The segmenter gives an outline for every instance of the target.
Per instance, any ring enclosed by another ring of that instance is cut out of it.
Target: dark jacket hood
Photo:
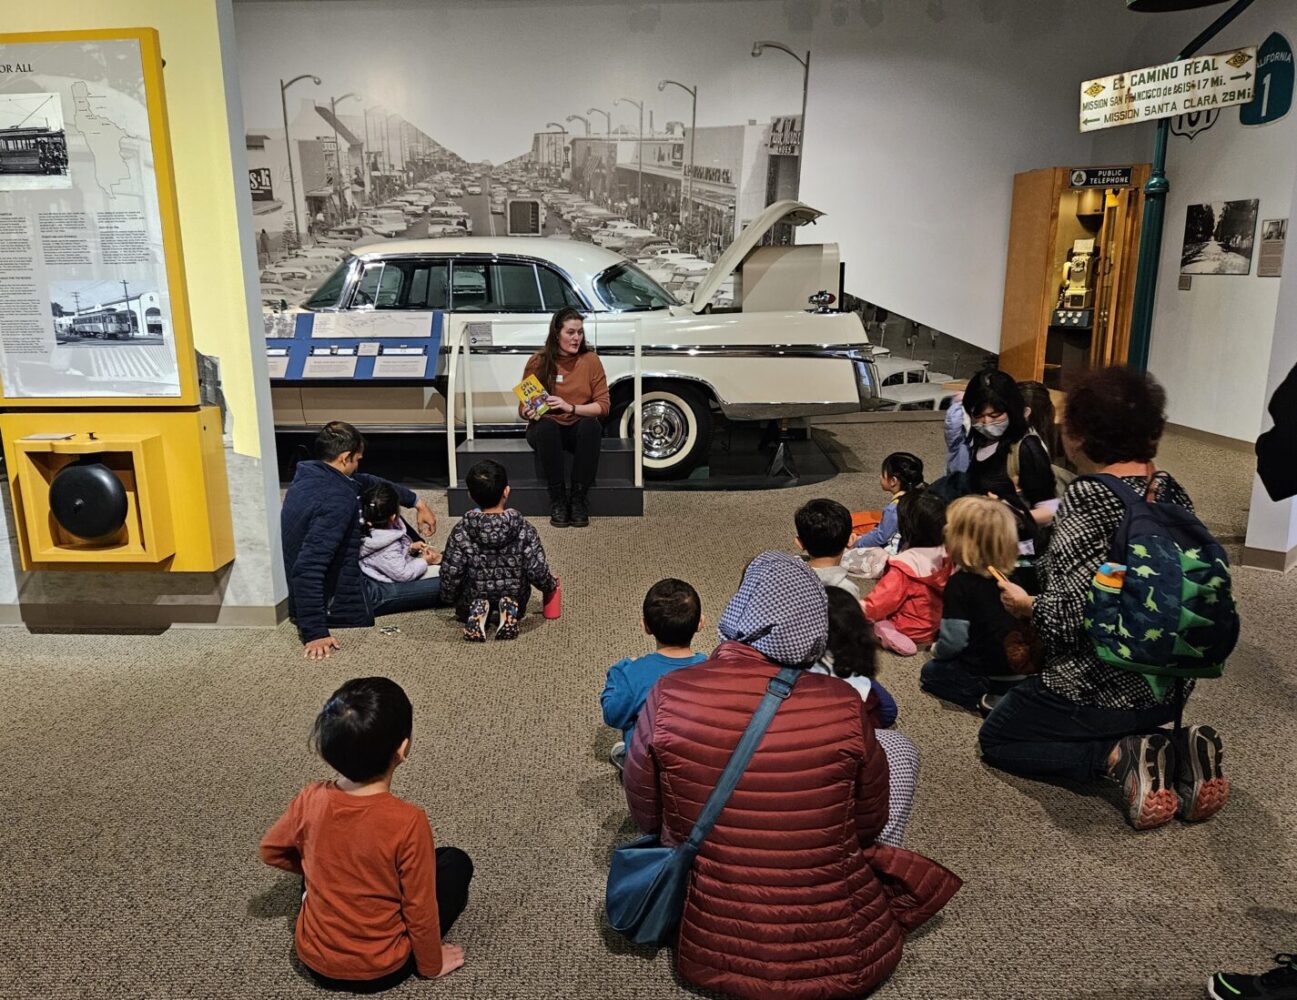
[[[520,534],[524,521],[523,515],[517,510],[510,509],[500,514],[490,514],[474,511],[465,515],[463,522],[465,530],[476,544],[482,549],[493,550],[503,549],[513,544]]]

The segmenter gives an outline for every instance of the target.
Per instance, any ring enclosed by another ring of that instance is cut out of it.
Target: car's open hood
[[[749,223],[716,262],[694,293],[689,305],[693,313],[702,313],[724,281],[738,268],[749,253],[760,244],[768,231],[777,224],[786,221],[799,226],[813,222],[825,213],[794,200],[781,200],[770,205],[755,219]]]

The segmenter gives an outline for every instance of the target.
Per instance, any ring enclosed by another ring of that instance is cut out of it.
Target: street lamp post
[[[337,126],[336,104],[349,99],[360,99],[353,91],[341,96],[330,98],[331,121],[335,142],[335,176],[336,196],[338,200],[338,209],[341,216],[345,217],[346,211],[346,206],[343,194],[343,174],[339,136]]]
[[[562,165],[565,158],[566,144],[566,138],[568,131],[565,126],[555,122],[547,122],[545,127],[558,129],[562,135],[561,143],[558,157],[556,157],[558,162],[557,177],[561,178],[562,174]]]
[[[281,106],[285,135],[285,140],[290,180],[290,191],[292,198],[295,237],[300,247],[301,242],[300,229],[300,220],[296,198],[295,176],[293,167],[292,142],[289,130],[286,107],[286,92],[289,87],[304,79],[311,79],[317,86],[321,84],[321,79],[311,74],[302,74],[288,81],[280,80],[281,92]]]
[[[574,121],[581,121],[584,126],[584,135],[589,138],[590,132],[590,123],[587,117],[573,114],[566,117],[565,122],[570,123]]]
[[[596,113],[604,115],[606,120],[605,135],[611,135],[611,116],[610,112],[601,109],[593,108],[587,109],[587,115],[592,115]]]
[[[803,66],[803,80],[801,114],[801,134],[799,138],[797,172],[797,196],[801,197],[800,185],[804,158],[804,146],[807,102],[811,53],[808,48],[804,58],[782,43],[776,41],[765,40],[754,43],[751,54],[754,58],[761,56],[765,48],[773,48],[786,53]]]
[[[639,119],[637,145],[638,176],[637,183],[637,220],[642,228],[644,221],[643,184],[643,144],[644,122],[644,102],[625,97],[614,100],[614,106],[621,103],[627,103],[637,107],[639,114]]]
[[[692,195],[694,162],[694,147],[696,128],[697,86],[689,87],[677,81],[665,79],[658,83],[659,92],[663,91],[669,85],[673,85],[687,92],[691,97],[692,104],[691,121],[689,132],[689,161],[686,175],[687,181],[687,202],[682,190],[682,202],[680,212],[680,224],[684,226],[686,218],[686,204],[691,215],[692,211]]]

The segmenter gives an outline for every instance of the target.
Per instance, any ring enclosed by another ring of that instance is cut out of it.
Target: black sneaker
[[[471,603],[463,631],[463,636],[466,641],[475,642],[486,642],[485,630],[490,610],[489,602],[483,598],[479,598]]]
[[[571,526],[572,522],[566,490],[550,490],[551,506],[550,524],[556,527],[566,527]]]
[[[988,693],[982,695],[978,702],[977,709],[979,713],[985,719],[991,714],[1003,698],[1003,695],[996,695]]]
[[[1176,751],[1177,767],[1175,787],[1179,800],[1181,818],[1192,823],[1208,819],[1221,809],[1228,800],[1230,783],[1222,774],[1223,745],[1219,734],[1209,725],[1196,725],[1180,730],[1176,737]]]
[[[1125,737],[1116,744],[1113,757],[1109,760],[1108,775],[1121,786],[1126,800],[1127,819],[1134,829],[1144,830],[1162,826],[1175,817],[1179,806],[1177,795],[1171,786],[1171,777],[1174,773],[1173,748],[1171,741],[1164,733]]]
[[[1297,955],[1282,953],[1275,956],[1276,968],[1264,974],[1255,976],[1236,973],[1218,972],[1209,979],[1207,987],[1208,996],[1217,1000],[1297,1000]]]
[[[519,629],[518,620],[518,614],[519,608],[517,600],[511,597],[500,598],[499,605],[499,619],[494,639],[501,640],[511,640],[517,638]]]

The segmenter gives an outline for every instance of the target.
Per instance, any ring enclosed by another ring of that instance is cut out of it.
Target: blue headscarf
[[[821,657],[826,647],[828,628],[827,598],[823,583],[805,563],[785,553],[770,551],[757,556],[746,569],[739,591],[726,608],[719,622],[719,632],[724,639],[746,643],[777,663],[794,666],[810,665]]]

